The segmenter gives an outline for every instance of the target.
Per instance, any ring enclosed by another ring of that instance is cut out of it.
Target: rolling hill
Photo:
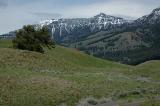
[[[160,73],[159,69],[160,61],[153,61],[142,64],[135,67],[100,59],[84,54],[84,53],[74,49],[70,49],[57,45],[56,49],[51,49],[45,48],[45,53],[43,54],[35,52],[26,51],[13,49],[11,44],[9,40],[1,41],[0,39],[0,101],[0,105],[5,106],[57,106],[62,105],[75,106],[82,100],[88,98],[94,98],[98,99],[105,98],[106,101],[103,100],[103,102],[110,100],[115,101],[122,104],[128,102],[137,101],[138,99],[143,100],[151,97],[156,99],[160,94],[160,79],[159,77]],[[93,104],[96,102],[92,100],[88,100],[88,103]]]

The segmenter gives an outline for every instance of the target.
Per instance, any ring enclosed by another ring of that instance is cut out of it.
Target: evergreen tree
[[[13,41],[13,45],[15,49],[16,48],[24,50],[34,51],[43,53],[44,52],[43,47],[44,46],[50,47],[54,47],[55,45],[49,34],[49,31],[47,27],[39,28],[40,29],[35,29],[34,26],[30,25],[26,25],[28,26],[24,26],[23,28],[16,32],[16,37]]]

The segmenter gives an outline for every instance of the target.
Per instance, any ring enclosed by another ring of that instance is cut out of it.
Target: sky
[[[0,34],[3,34],[13,30],[21,28],[23,25],[30,24],[35,24],[43,20],[49,19],[66,18],[84,18],[93,17],[93,16],[102,12],[106,14],[111,15],[123,17],[129,19],[135,19],[147,14],[148,14],[154,9],[158,7],[160,7],[160,0],[0,0]]]

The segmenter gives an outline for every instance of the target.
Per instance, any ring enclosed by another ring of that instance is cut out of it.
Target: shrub
[[[28,26],[25,26],[21,29],[16,32],[16,37],[17,38],[13,39],[13,47],[16,48],[24,50],[34,51],[43,53],[44,52],[43,47],[44,46],[50,47],[54,47],[55,45],[49,34],[49,31],[47,27],[39,28],[35,29],[34,26],[30,25],[26,25]]]

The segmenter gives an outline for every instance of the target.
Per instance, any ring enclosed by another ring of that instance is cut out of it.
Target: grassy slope
[[[159,95],[158,90],[160,90],[160,78],[157,78],[160,74],[159,70],[160,62],[156,60],[156,64],[148,63],[135,67],[131,67],[129,66],[107,61],[95,58],[91,56],[86,55],[81,52],[75,50],[69,49],[59,46],[56,47],[56,49],[44,49],[46,50],[45,54],[38,53],[12,49],[6,47],[11,47],[7,40],[0,43],[0,88],[0,105],[7,106],[56,106],[62,103],[66,103],[69,106],[74,106],[80,99],[88,97],[92,97],[101,98],[103,97],[110,98],[110,97],[116,100],[121,100],[126,99],[131,100],[135,98],[143,98],[143,97]]]

